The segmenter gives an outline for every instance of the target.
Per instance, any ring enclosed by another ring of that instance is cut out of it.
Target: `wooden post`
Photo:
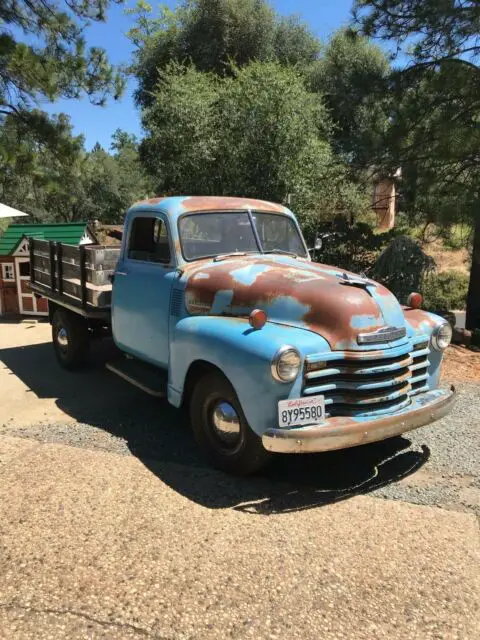
[[[82,307],[85,308],[87,304],[87,299],[86,276],[86,254],[84,245],[79,245],[80,270],[81,299]]]
[[[29,238],[29,243],[30,265],[30,281],[31,283],[35,283],[34,262],[34,238]]]
[[[49,244],[50,266],[50,287],[52,292],[55,292],[56,285],[55,262],[55,245],[53,241],[50,241]]]
[[[466,320],[466,329],[473,330],[480,327],[480,215],[478,212],[476,216],[474,236],[473,244],[472,261],[469,286],[467,299]]]
[[[63,251],[61,242],[56,242],[57,256],[57,276],[58,280],[57,285],[59,294],[63,294]]]

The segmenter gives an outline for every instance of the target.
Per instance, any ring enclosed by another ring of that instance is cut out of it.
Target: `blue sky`
[[[63,112],[70,115],[75,134],[84,134],[86,141],[86,147],[91,148],[97,141],[104,147],[109,148],[111,135],[118,127],[141,137],[139,113],[135,108],[131,97],[135,82],[131,80],[121,101],[110,100],[105,108],[92,106],[87,99],[75,100],[62,100],[52,104],[42,104],[41,108],[51,113]],[[311,29],[320,39],[325,41],[331,33],[347,23],[350,18],[351,0],[270,0],[277,13],[285,15],[296,14],[309,24]],[[107,50],[111,63],[118,64],[128,62],[131,55],[132,47],[125,35],[131,25],[132,17],[125,15],[124,9],[135,5],[135,0],[126,0],[124,7],[116,5],[111,7],[106,24],[93,24],[87,33],[88,44],[103,47]],[[173,0],[162,1],[173,8],[177,3]]]

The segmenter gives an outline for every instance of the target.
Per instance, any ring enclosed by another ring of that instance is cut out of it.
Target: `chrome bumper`
[[[414,396],[410,405],[406,408],[392,415],[372,418],[335,417],[326,420],[324,424],[292,429],[273,428],[266,431],[262,438],[263,445],[268,451],[283,453],[300,453],[319,452],[347,448],[387,439],[404,433],[428,424],[437,420],[449,413],[456,399],[456,391],[452,385],[449,390],[445,389],[437,389]]]

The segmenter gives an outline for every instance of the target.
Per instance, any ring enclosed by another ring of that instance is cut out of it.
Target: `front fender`
[[[270,367],[272,358],[280,347],[287,344],[296,347],[303,357],[308,353],[329,351],[330,347],[325,339],[314,333],[304,329],[268,323],[261,330],[254,330],[246,319],[240,318],[208,316],[195,316],[182,319],[175,325],[172,332],[169,375],[168,398],[173,405],[180,406],[188,370],[193,363],[200,360],[208,362],[222,371],[234,388],[241,404],[246,418],[253,431],[260,435],[277,424],[277,402],[282,399],[299,396],[302,382],[302,374],[292,383],[285,384],[277,381],[272,377]]]
[[[428,372],[429,376],[428,382],[428,386],[431,390],[437,388],[440,380],[441,366],[444,352],[438,351],[432,348],[431,343],[432,334],[443,324],[446,322],[445,319],[435,314],[418,309],[414,309],[405,307],[404,312],[408,335],[411,337],[422,335],[427,337],[430,345],[429,364]]]

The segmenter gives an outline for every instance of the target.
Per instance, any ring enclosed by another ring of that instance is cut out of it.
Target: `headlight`
[[[301,357],[297,350],[290,346],[284,346],[276,353],[272,361],[271,370],[273,378],[283,383],[291,382],[296,378],[300,370],[301,364]]]
[[[452,329],[450,323],[444,323],[438,327],[432,336],[432,344],[433,348],[439,351],[442,351],[446,349],[450,343],[452,338]]]

